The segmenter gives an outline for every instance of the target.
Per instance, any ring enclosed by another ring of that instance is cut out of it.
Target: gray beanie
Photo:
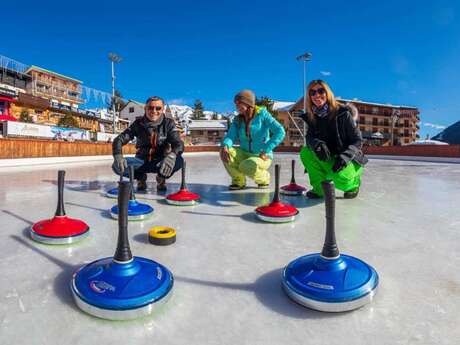
[[[250,90],[246,89],[241,91],[235,95],[234,100],[235,104],[238,101],[247,105],[254,108],[255,106],[255,102],[256,98],[254,92]]]

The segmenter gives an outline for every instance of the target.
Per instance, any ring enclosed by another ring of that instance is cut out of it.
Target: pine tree
[[[70,113],[66,113],[64,117],[60,118],[58,122],[58,126],[63,127],[76,128],[80,127],[78,126],[78,122]]]
[[[20,122],[31,123],[32,121],[32,119],[27,110],[22,110],[20,114],[19,119]]]
[[[273,117],[278,118],[278,111],[277,111],[273,109],[274,103],[274,101],[268,97],[266,96],[264,96],[260,98],[256,98],[256,105],[260,106],[264,106],[272,115]]]
[[[192,117],[194,120],[199,120],[204,118],[204,112],[203,114],[204,109],[201,100],[197,99],[194,104],[193,110]]]
[[[123,109],[126,104],[123,100],[123,98],[121,93],[119,90],[115,90],[115,97],[111,97],[110,101],[107,105],[107,106],[109,110],[112,110],[112,106],[114,103],[115,107],[115,111],[118,113]]]

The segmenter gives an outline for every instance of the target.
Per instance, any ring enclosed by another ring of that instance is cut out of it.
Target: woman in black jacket
[[[351,199],[358,195],[363,167],[367,163],[367,159],[362,152],[362,137],[349,108],[338,103],[328,85],[323,80],[313,80],[308,87],[306,96],[307,112],[300,117],[307,123],[306,146],[300,151],[300,158],[308,173],[312,189],[306,193],[308,198],[319,198],[323,197],[321,182],[325,180],[333,180],[336,188],[344,192],[344,198]]]

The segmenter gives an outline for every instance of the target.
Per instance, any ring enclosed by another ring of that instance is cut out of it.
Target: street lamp
[[[400,116],[400,112],[399,109],[394,109],[392,110],[391,121],[391,146],[394,146],[394,129],[398,121]]]
[[[306,52],[295,59],[298,61],[303,61],[303,110],[305,114],[307,112],[306,105],[306,63],[311,60],[312,55],[310,52]],[[303,125],[304,133],[304,147],[306,144],[306,137],[305,139],[306,131],[306,124],[304,121],[304,127]]]
[[[108,57],[111,62],[112,72],[112,106],[113,126],[113,133],[116,134],[116,123],[115,102],[115,77],[114,64],[122,61],[122,58],[116,54],[111,52],[112,53],[109,53]]]

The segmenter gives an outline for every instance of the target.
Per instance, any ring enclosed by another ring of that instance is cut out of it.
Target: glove
[[[172,152],[171,152],[164,158],[162,163],[161,164],[159,172],[165,177],[170,177],[171,175],[176,162],[176,154]]]
[[[225,163],[228,163],[230,161],[230,157],[229,153],[228,148],[227,146],[223,146],[220,151],[220,156],[221,160]]]
[[[318,158],[322,161],[327,161],[330,157],[330,152],[325,142],[320,140],[318,140],[316,144],[314,146],[314,151]]]
[[[124,158],[122,154],[116,154],[112,157],[114,157],[114,161],[112,167],[112,168],[118,175],[122,175],[127,167],[127,162],[125,158]]]
[[[341,170],[347,166],[347,162],[342,158],[339,156],[337,156],[336,160],[332,168],[332,171],[335,173],[339,172]]]

